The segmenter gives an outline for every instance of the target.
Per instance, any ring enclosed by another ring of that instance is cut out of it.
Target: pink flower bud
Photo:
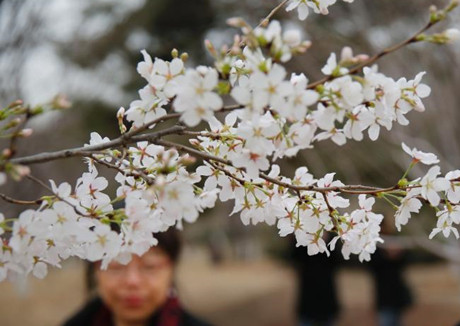
[[[2,152],[2,156],[5,158],[9,158],[12,154],[12,153],[11,149],[7,148],[5,148]]]
[[[22,129],[18,134],[19,137],[28,137],[32,135],[33,131],[31,128],[24,128],[26,129]]]
[[[59,94],[56,96],[55,96],[52,102],[53,107],[57,108],[58,109],[65,109],[70,108],[72,104],[65,95]]]
[[[29,167],[28,166],[20,165],[18,165],[16,170],[20,177],[23,177],[30,174],[30,172],[31,172]]]
[[[341,52],[341,61],[351,61],[353,58],[353,52],[351,48],[352,47],[347,46],[343,48]]]
[[[226,21],[228,25],[234,27],[238,28],[242,28],[242,27],[246,26],[246,23],[242,18],[238,17],[232,17],[234,18],[230,18]]]
[[[120,108],[117,112],[117,117],[118,119],[123,118],[123,117],[125,114],[125,109],[124,107],[120,107]]]
[[[369,55],[365,54],[360,54],[355,57],[359,63],[360,62],[367,61],[369,59]]]

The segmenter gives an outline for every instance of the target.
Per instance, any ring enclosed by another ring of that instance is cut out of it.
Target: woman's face
[[[169,257],[160,248],[152,248],[142,256],[134,256],[128,265],[123,265],[112,261],[106,270],[97,269],[96,276],[99,294],[106,305],[112,312],[115,320],[125,323],[135,323],[144,322],[166,301],[173,278],[173,265]]]

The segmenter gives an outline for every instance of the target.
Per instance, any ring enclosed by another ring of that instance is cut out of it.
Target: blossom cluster
[[[337,0],[290,0],[286,9],[286,11],[291,11],[297,8],[299,20],[305,20],[308,16],[310,8],[315,12],[313,13],[321,14],[325,15],[329,13],[328,7],[336,3]],[[345,2],[351,3],[355,0],[342,0]]]
[[[195,184],[201,180],[197,174],[187,172],[184,165],[190,163],[190,157],[178,154],[176,150],[139,141],[135,146],[128,149],[127,156],[133,161],[123,160],[118,161],[120,171],[115,178],[119,185],[116,191],[116,198],[112,199],[106,194],[109,180],[99,175],[94,161],[89,160],[89,169],[77,181],[74,189],[66,182],[57,186],[51,179],[50,183],[54,194],[36,210],[29,209],[20,214],[14,222],[9,239],[3,239],[3,248],[0,252],[0,281],[7,277],[13,278],[18,275],[32,273],[37,277],[43,278],[47,272],[47,265],[59,267],[62,260],[72,256],[91,261],[102,261],[104,266],[114,258],[122,262],[128,262],[131,254],[141,255],[157,242],[153,234],[167,230],[171,226],[181,227],[183,221],[194,222],[205,208],[214,206],[217,196],[218,189],[204,191]],[[113,204],[119,202],[122,198],[125,202],[123,208],[114,209]],[[144,179],[133,176],[135,171],[142,170],[145,174]],[[0,234],[4,232],[2,228],[4,216],[0,213]],[[92,133],[92,141],[102,139],[98,134]],[[150,177],[154,182],[149,184]]]

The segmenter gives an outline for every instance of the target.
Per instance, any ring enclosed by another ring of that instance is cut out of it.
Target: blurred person
[[[96,290],[96,297],[88,302],[80,311],[66,322],[63,326],[210,326],[193,316],[181,307],[174,288],[174,276],[181,247],[178,231],[170,230],[166,232],[155,234],[159,244],[140,256],[133,255],[132,259],[128,264],[124,265],[114,261],[109,264],[106,270],[100,269],[100,262],[90,264],[88,271],[88,283],[90,287],[95,286]]]
[[[402,325],[402,318],[405,311],[413,302],[412,294],[403,274],[407,261],[407,251],[396,242],[387,240],[385,247],[379,247],[371,257],[370,266],[375,285],[376,307],[378,315],[378,326],[398,326]],[[393,233],[388,225],[382,224],[382,235]]]
[[[335,326],[340,309],[337,293],[337,289],[335,277],[339,262],[339,257],[334,250],[329,257],[325,254],[320,253],[313,256],[309,256],[306,247],[296,247],[294,237],[292,240],[292,252],[291,254],[298,278],[298,283],[297,311],[299,322],[298,326]]]

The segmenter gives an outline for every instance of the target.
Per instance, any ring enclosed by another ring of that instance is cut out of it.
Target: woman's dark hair
[[[174,228],[170,228],[165,232],[160,233],[156,233],[154,236],[158,241],[157,247],[164,251],[175,265],[178,261],[182,247],[182,239],[178,230]]]
[[[179,259],[180,254],[182,247],[182,241],[180,233],[176,228],[171,228],[166,231],[154,234],[154,236],[158,241],[156,247],[162,250],[170,259],[174,266],[176,265]],[[95,278],[95,269],[98,268],[97,263],[88,263],[85,274],[87,291],[90,295],[94,290],[96,285]]]

